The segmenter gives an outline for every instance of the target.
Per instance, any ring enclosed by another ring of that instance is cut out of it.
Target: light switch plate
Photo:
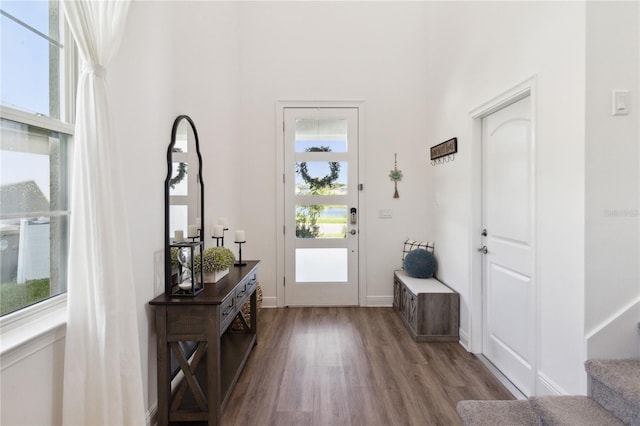
[[[630,99],[630,90],[612,90],[612,115],[629,115]]]
[[[380,212],[379,213],[378,217],[381,218],[392,218],[392,210],[390,209],[382,209],[378,211]]]

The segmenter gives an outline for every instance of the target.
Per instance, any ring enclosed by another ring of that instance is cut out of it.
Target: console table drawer
[[[237,310],[238,305],[236,299],[236,290],[234,290],[223,300],[219,308],[220,322],[220,332],[223,333],[235,317]]]
[[[253,288],[255,288],[257,284],[257,273],[254,273],[248,277],[246,284],[247,293],[249,294],[252,292]]]
[[[254,274],[248,277],[236,287],[236,305],[238,310],[242,308],[248,298],[255,290],[257,282],[257,276],[258,275]]]

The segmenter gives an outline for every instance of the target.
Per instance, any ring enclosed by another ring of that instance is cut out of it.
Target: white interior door
[[[526,396],[531,396],[534,383],[533,359],[535,352],[533,263],[533,152],[530,96],[522,99],[482,119],[483,177],[483,239],[485,250],[483,265],[483,354],[492,363]]]
[[[284,108],[284,231],[285,305],[291,306],[330,305],[358,305],[358,177],[358,108]]]

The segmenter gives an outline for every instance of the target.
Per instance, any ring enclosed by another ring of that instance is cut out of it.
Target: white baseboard
[[[152,426],[157,425],[157,401],[152,404],[152,406],[147,410],[146,414],[145,423],[148,426]]]
[[[517,400],[524,400],[528,399],[512,382],[508,380],[506,376],[499,370],[482,354],[475,354],[476,356],[485,366]]]
[[[393,307],[393,296],[366,296],[366,307]]]
[[[469,352],[471,352],[469,344],[469,337],[468,333],[464,330],[460,328],[459,329],[459,343]]]
[[[366,307],[393,307],[393,296],[366,296]],[[277,297],[263,297],[262,308],[277,308]]]
[[[540,396],[543,395],[551,395],[553,396],[566,395],[568,394],[565,390],[549,377],[542,372],[538,372],[537,377],[537,390],[536,395]]]
[[[539,371],[536,376],[536,390],[534,395],[538,396],[549,395],[555,396],[564,395],[569,395],[566,391],[547,375]],[[476,354],[476,355],[498,380],[513,394],[516,399],[523,400],[528,398],[499,370],[482,354]]]
[[[262,306],[264,308],[276,308],[277,306],[277,298],[275,297],[263,297]]]

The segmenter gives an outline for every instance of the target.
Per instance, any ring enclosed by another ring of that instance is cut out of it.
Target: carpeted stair
[[[591,360],[584,363],[591,382],[591,397],[581,396],[550,396],[532,397],[528,400],[492,401],[460,401],[457,405],[457,411],[465,426],[523,426],[538,425],[561,426],[600,426],[629,425],[640,426],[640,359],[630,360]]]
[[[588,360],[585,364],[585,368],[591,380],[591,397],[626,424],[631,425],[640,425],[640,359],[628,359],[624,360]]]
[[[569,425],[596,426],[620,426],[625,425],[611,413],[602,407],[599,403],[588,397],[584,396],[544,396],[540,397],[533,397],[529,400],[533,410],[540,417],[540,424],[552,426]]]
[[[465,426],[513,425],[524,426],[536,426],[540,424],[539,418],[533,410],[529,402],[525,400],[493,400],[489,401],[477,400],[468,400],[458,402],[456,409]]]

